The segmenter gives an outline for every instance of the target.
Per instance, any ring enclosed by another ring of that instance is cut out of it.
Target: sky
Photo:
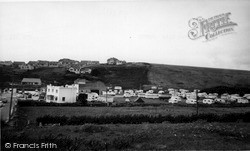
[[[56,61],[62,58],[68,58],[76,60],[97,60],[104,64],[108,58],[113,57],[130,62],[142,62],[177,65],[208,67],[246,70],[250,70],[250,29],[250,1],[246,0],[173,0],[137,0],[79,1],[44,1],[0,0],[0,60],[23,61],[27,62],[31,60],[43,60]],[[188,24],[189,20],[193,18],[201,17],[205,19],[228,12],[230,12],[230,20],[238,24],[232,33],[221,36],[207,42],[204,37],[192,41],[188,36],[190,28]]]

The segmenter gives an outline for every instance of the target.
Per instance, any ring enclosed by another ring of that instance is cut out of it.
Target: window
[[[58,90],[56,90],[56,93],[58,93]]]
[[[65,97],[62,97],[62,101],[65,101]]]
[[[48,92],[50,92],[50,89],[48,89]]]
[[[55,101],[57,101],[57,99],[59,98],[55,97]]]
[[[54,92],[54,89],[52,89],[52,92]]]

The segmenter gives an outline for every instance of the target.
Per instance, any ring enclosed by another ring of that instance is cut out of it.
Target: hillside
[[[192,89],[202,89],[215,87],[219,86],[232,87],[250,87],[250,71],[234,70],[225,69],[207,68],[195,67],[181,66],[167,65],[151,64],[151,67],[148,74],[148,78],[151,83],[156,85],[160,85],[166,87]]]
[[[80,78],[84,78],[88,80],[99,80],[104,82],[108,86],[115,86],[119,85],[126,89],[130,88],[134,88],[138,89],[144,85],[154,85],[161,86],[167,88],[182,88],[191,90],[196,89],[204,89],[213,88],[209,90],[212,90],[216,87],[223,90],[233,88],[237,88],[237,91],[244,91],[249,93],[250,87],[250,71],[208,68],[195,67],[181,66],[140,63],[131,64],[115,66],[116,65],[106,65],[104,64],[100,65],[92,66],[92,74],[78,75],[69,72],[64,68],[41,68],[25,72],[21,72],[12,68],[8,67],[0,67],[0,77],[1,87],[3,87],[7,82],[11,81],[11,77],[14,77],[14,82],[20,82],[22,78],[26,77],[41,78],[44,84],[55,84],[57,85],[72,84],[75,79]]]

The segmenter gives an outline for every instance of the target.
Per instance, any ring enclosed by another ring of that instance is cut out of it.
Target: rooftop
[[[23,78],[22,82],[36,82],[41,83],[41,79],[37,78]]]

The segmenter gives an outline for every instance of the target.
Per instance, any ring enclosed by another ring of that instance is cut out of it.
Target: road
[[[1,120],[5,121],[9,120],[9,113],[10,105],[11,93],[2,93],[0,97],[1,101],[2,99],[3,98],[7,98],[8,102],[3,104],[5,105],[4,106],[0,108],[1,118]],[[17,102],[17,99],[16,94],[13,94],[13,96],[12,109],[11,107],[12,111],[11,113],[13,114],[14,109],[15,111],[15,106]]]

